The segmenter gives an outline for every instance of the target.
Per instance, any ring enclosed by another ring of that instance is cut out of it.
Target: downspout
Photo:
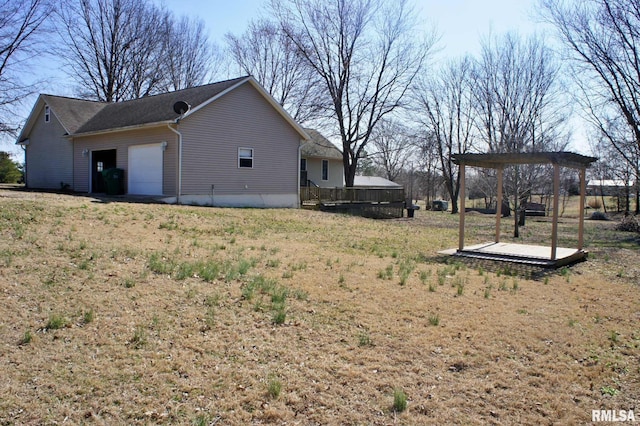
[[[170,125],[167,127],[173,132],[178,135],[178,184],[176,200],[176,204],[180,204],[180,200],[182,189],[182,135],[179,131],[175,129]],[[179,125],[179,120],[177,120],[175,125]]]

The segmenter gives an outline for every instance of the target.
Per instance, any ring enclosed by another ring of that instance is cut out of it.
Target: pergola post
[[[459,193],[459,246],[458,250],[462,251],[464,247],[464,239],[465,217],[465,213],[466,207],[465,200],[466,196],[465,191],[465,164],[461,163],[459,166],[460,188]]]
[[[553,179],[553,207],[552,230],[551,260],[555,261],[557,257],[557,248],[558,240],[557,235],[558,227],[559,205],[559,183],[560,179],[559,164],[554,162],[553,166],[554,170]]]
[[[498,244],[500,240],[500,231],[502,211],[503,187],[503,167],[497,167],[497,188],[496,211],[496,218],[495,241]]]
[[[584,232],[584,215],[586,192],[586,168],[581,168],[579,176],[580,182],[580,190],[579,217],[578,240],[578,245],[577,250],[583,250],[584,238],[583,236]]]

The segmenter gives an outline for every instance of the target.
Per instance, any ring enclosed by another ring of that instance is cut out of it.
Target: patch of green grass
[[[440,318],[438,314],[437,313],[435,314],[430,314],[428,320],[430,325],[434,326],[438,326],[440,322]]]
[[[194,263],[187,262],[183,262],[178,264],[176,269],[174,273],[174,278],[177,280],[182,280],[193,277],[195,276],[198,269],[198,265]]]
[[[289,279],[293,277],[293,271],[292,271],[287,270],[283,272],[282,277],[284,279]]]
[[[359,346],[363,347],[366,346],[373,346],[373,344],[369,334],[367,331],[364,330],[359,332],[358,337],[358,342]]]
[[[132,337],[129,342],[135,349],[140,349],[146,345],[147,341],[146,332],[143,326],[139,325],[135,329]]]
[[[291,270],[295,272],[295,271],[306,270],[307,268],[307,263],[305,262],[298,262],[291,265]]]
[[[83,323],[86,324],[92,323],[95,317],[95,314],[93,309],[90,309],[83,312]]]
[[[399,388],[395,388],[393,392],[393,411],[398,413],[406,410],[407,406],[407,396],[403,390]]]
[[[32,334],[30,330],[26,330],[21,338],[18,343],[20,345],[25,345],[29,344],[32,340],[33,338]]]
[[[286,319],[286,311],[284,305],[280,306],[278,306],[274,311],[272,315],[272,322],[277,325],[279,325],[284,324],[284,323]]]
[[[391,264],[384,269],[386,270],[380,271],[378,273],[378,278],[382,279],[391,280],[393,277],[393,265]]]
[[[431,270],[427,270],[429,271],[421,271],[419,275],[419,278],[422,284],[425,285],[426,285],[428,280],[431,275]]]
[[[52,314],[49,318],[49,319],[45,327],[48,330],[55,330],[60,329],[66,326],[67,322],[67,320],[61,315],[56,314]]]
[[[207,413],[199,413],[192,422],[192,426],[207,426],[211,424],[212,424],[210,415]]]
[[[411,273],[415,268],[415,262],[406,259],[401,262],[400,261],[398,273],[400,278],[400,285],[405,285],[407,281],[407,280]]]
[[[307,301],[309,297],[309,293],[307,291],[300,289],[295,289],[293,292],[293,296],[296,300]]]
[[[283,306],[288,296],[289,292],[287,288],[283,286],[274,286],[271,292],[271,303],[274,305],[280,305],[281,303]]]
[[[500,284],[499,289],[501,291],[506,291],[507,289],[507,280],[505,279],[504,278]]]
[[[601,387],[600,391],[602,395],[616,396],[619,392],[619,390],[611,386],[605,386]]]
[[[174,230],[178,229],[178,225],[175,221],[171,220],[170,221],[164,222],[159,225],[159,229]]]
[[[153,272],[157,274],[166,275],[171,275],[176,267],[175,263],[160,253],[154,252],[149,258],[147,265],[149,269]]]
[[[127,288],[133,288],[135,285],[135,281],[131,278],[126,278],[123,283],[124,287]]]
[[[282,383],[278,378],[271,376],[273,377],[269,377],[267,384],[267,393],[270,398],[274,399],[278,399],[282,391]]]
[[[266,266],[272,268],[277,268],[280,264],[280,260],[278,259],[270,259],[266,261]]]

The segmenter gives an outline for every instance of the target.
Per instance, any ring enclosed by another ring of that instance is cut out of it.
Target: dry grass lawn
[[[226,209],[129,203],[117,200],[0,189],[0,395],[0,424],[326,424],[583,424],[591,422],[591,409],[632,410],[640,416],[640,305],[638,236],[614,231],[612,222],[587,222],[586,248],[592,252],[589,261],[548,275],[510,275],[510,268],[444,263],[436,251],[457,245],[457,216],[419,210],[415,219],[380,221],[300,210]],[[493,218],[468,214],[468,244],[491,239]],[[520,241],[544,243],[551,229],[548,223],[529,220]],[[575,244],[575,219],[565,219],[561,225],[561,244]]]

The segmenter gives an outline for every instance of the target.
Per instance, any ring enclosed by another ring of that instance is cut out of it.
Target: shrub
[[[603,212],[599,211],[594,211],[591,215],[590,219],[593,220],[608,221],[609,219],[607,215]]]
[[[635,216],[629,215],[623,217],[620,223],[617,224],[615,228],[617,231],[630,232],[636,232],[636,233],[640,232],[640,224]]]
[[[597,210],[602,208],[602,204],[600,200],[598,198],[594,198],[588,202],[588,206],[592,208]]]

